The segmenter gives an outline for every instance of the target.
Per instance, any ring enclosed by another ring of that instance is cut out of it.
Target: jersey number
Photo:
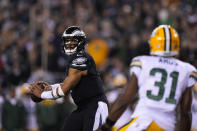
[[[162,99],[165,91],[165,87],[164,86],[167,80],[167,77],[168,75],[165,69],[158,68],[154,68],[150,71],[150,75],[153,76],[155,76],[156,73],[160,73],[161,75],[161,80],[159,81],[155,81],[154,85],[159,88],[158,94],[157,95],[153,95],[151,90],[147,90],[147,94],[146,92],[148,98],[159,101],[160,100]],[[175,96],[176,89],[179,73],[175,71],[174,71],[170,73],[170,77],[172,78],[171,89],[169,97],[165,99],[165,102],[172,104],[176,104],[176,99],[174,98]]]

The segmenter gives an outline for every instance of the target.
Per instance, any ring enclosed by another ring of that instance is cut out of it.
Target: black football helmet
[[[72,55],[80,51],[85,49],[86,41],[86,36],[84,32],[77,26],[71,26],[67,28],[64,32],[62,36],[63,42],[63,46],[64,52],[68,55]],[[72,44],[70,44],[71,42],[72,40]]]

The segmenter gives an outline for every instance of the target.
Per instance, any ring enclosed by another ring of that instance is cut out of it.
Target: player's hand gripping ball
[[[36,82],[29,85],[31,85],[31,88],[38,88],[43,92],[44,91],[51,90],[50,86],[47,82],[41,81]],[[38,97],[31,93],[31,97],[32,101],[36,102],[37,103],[42,101],[43,99]]]

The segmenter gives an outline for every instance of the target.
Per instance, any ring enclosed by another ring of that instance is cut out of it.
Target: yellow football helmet
[[[179,54],[180,45],[180,41],[179,36],[175,29],[173,28],[169,25],[161,25],[154,29],[152,33],[149,41],[150,49],[150,53],[151,55],[166,56],[175,56]]]

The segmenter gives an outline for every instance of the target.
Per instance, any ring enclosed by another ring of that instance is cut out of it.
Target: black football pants
[[[93,103],[87,105],[82,108],[79,108],[73,112],[67,117],[64,125],[62,131],[93,131],[97,129],[99,127],[104,123],[106,118],[108,115],[108,107],[106,103],[101,101]]]

